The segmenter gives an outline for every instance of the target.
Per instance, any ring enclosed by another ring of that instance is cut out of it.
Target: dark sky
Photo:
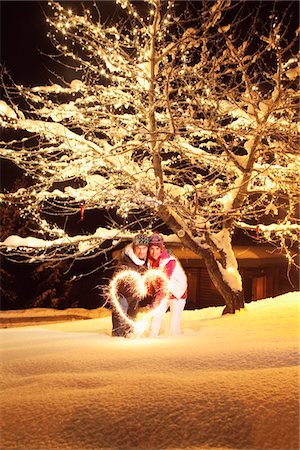
[[[54,77],[49,74],[48,68],[53,68],[53,61],[41,53],[49,54],[54,53],[53,48],[47,35],[49,27],[46,22],[44,13],[47,8],[47,1],[4,1],[0,0],[1,24],[1,65],[4,65],[10,72],[15,82],[27,85],[45,84]],[[102,10],[103,14],[110,14],[115,7],[115,1],[102,1]],[[70,6],[74,8],[74,3],[78,7],[81,2],[63,1],[64,6]],[[84,2],[92,4],[95,2]]]
[[[48,59],[39,53],[39,49],[43,51],[50,50],[49,42],[47,36],[47,29],[41,5],[47,2],[7,1],[0,1],[1,21],[1,64],[5,66],[10,72],[15,82],[27,84],[38,84],[49,79],[45,65]]]

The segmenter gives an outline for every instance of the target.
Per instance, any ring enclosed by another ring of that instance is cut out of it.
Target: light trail
[[[119,301],[118,288],[121,283],[129,286],[132,293],[132,296],[140,300],[141,300],[148,295],[150,286],[157,286],[159,282],[159,288],[164,290],[167,297],[168,293],[168,287],[169,279],[160,269],[150,269],[142,275],[134,270],[125,270],[118,273],[111,280],[109,287],[109,293],[110,301],[113,307],[123,320],[133,328],[134,334],[138,337],[142,335],[147,328],[150,319],[155,315],[159,308],[160,304],[155,308],[152,309],[145,313],[143,319],[138,321],[134,321],[125,314],[121,306]]]

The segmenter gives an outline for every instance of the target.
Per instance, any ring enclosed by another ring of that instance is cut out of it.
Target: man
[[[143,274],[146,270],[146,261],[149,243],[149,237],[144,234],[137,234],[134,238],[131,244],[129,244],[123,249],[116,269],[115,274],[125,270],[133,270]],[[120,305],[124,313],[132,320],[136,319],[138,305],[140,300],[141,299],[134,294],[134,289],[124,280],[120,285],[118,289],[118,296]],[[132,331],[132,327],[114,308],[112,311],[112,336],[117,336],[124,337],[129,336]]]
[[[169,281],[167,287],[157,283],[155,299],[152,306],[156,311],[151,324],[149,335],[154,337],[158,335],[163,317],[167,310],[170,308],[170,326],[169,335],[180,335],[180,323],[187,296],[187,277],[180,263],[176,257],[169,254],[165,248],[163,238],[159,233],[154,233],[149,239],[149,245],[147,265],[149,269],[160,269],[167,277]]]

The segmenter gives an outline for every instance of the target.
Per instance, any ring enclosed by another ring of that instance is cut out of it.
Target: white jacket
[[[159,264],[159,268],[164,271],[169,278],[168,289],[173,296],[178,299],[186,297],[187,285],[187,277],[179,261],[174,257],[168,254],[168,257],[160,259]],[[169,261],[175,261],[175,265],[174,270],[169,274],[166,266]]]

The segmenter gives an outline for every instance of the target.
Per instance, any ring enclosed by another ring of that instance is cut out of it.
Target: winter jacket
[[[162,270],[167,276],[169,280],[168,285],[168,297],[170,300],[175,299],[187,299],[187,277],[178,259],[171,255],[164,249],[159,259],[155,261],[150,258],[148,260],[148,268],[158,268]],[[162,298],[166,296],[166,292],[163,292],[160,286],[157,286],[157,293],[155,301],[155,304],[159,303]]]
[[[138,272],[142,274],[146,271],[146,262],[138,258],[135,254],[131,243],[124,248],[122,252],[115,271],[114,274],[115,275],[120,272],[126,270],[133,270]],[[128,302],[136,301],[137,303],[140,299],[134,292],[134,288],[129,281],[125,280],[120,281],[118,285],[118,294],[126,298]]]

